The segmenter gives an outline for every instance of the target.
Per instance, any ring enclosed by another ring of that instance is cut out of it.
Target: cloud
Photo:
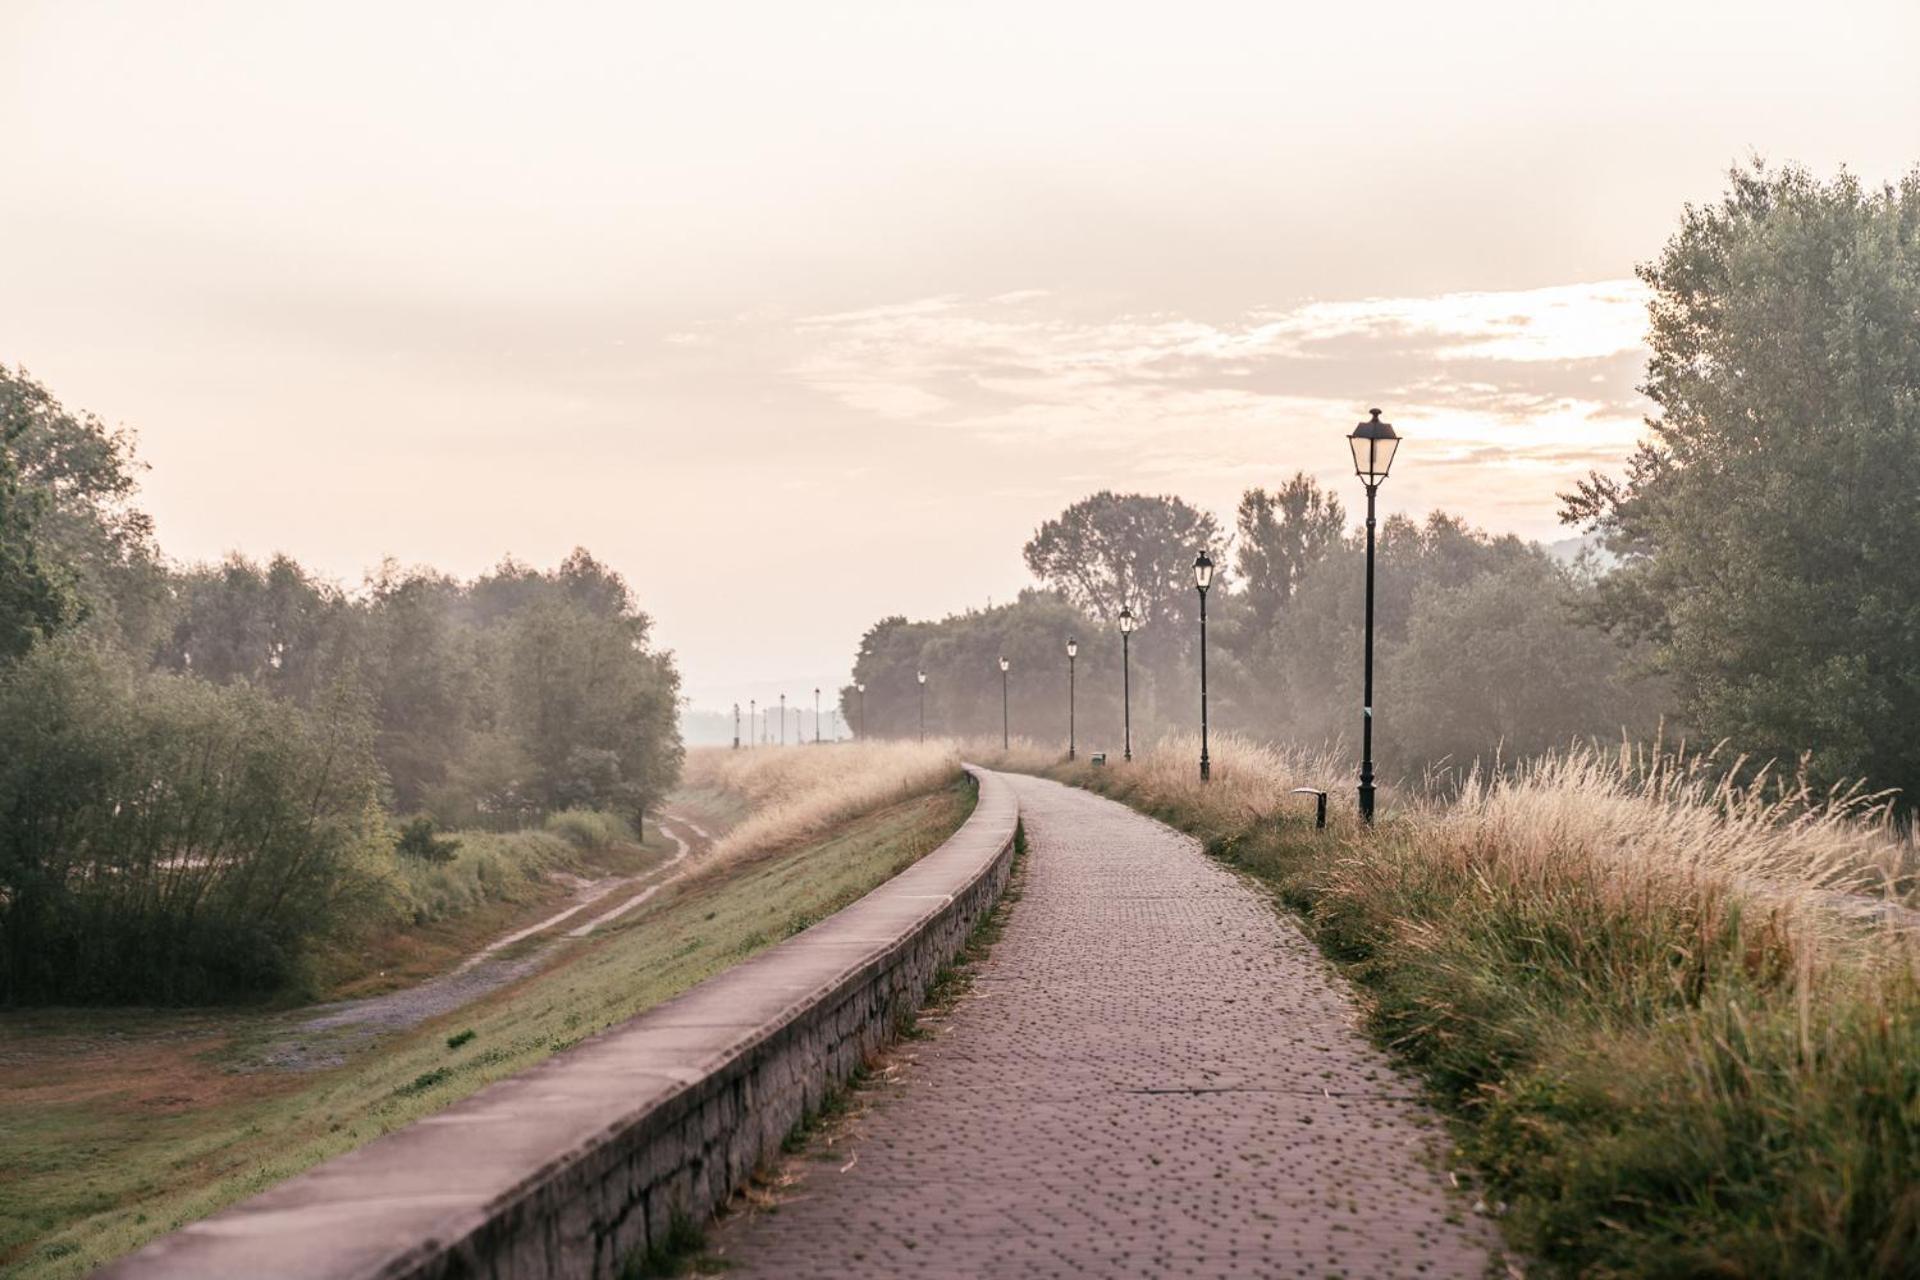
[[[937,432],[1016,456],[1056,484],[1091,471],[1116,484],[1217,490],[1216,500],[1298,464],[1334,478],[1344,452],[1324,446],[1370,405],[1380,404],[1414,441],[1408,453],[1434,468],[1432,484],[1415,479],[1411,491],[1468,510],[1511,512],[1519,502],[1548,513],[1572,477],[1625,456],[1648,406],[1633,387],[1644,365],[1645,288],[1633,280],[1613,280],[1517,291],[1310,301],[1214,320],[1168,311],[1089,313],[1086,305],[1051,291],[1024,290],[983,298],[948,295],[805,317],[789,323],[783,377],[847,411],[916,431]]]

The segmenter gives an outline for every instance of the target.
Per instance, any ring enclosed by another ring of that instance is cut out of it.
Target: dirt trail
[[[349,1055],[375,1038],[407,1029],[463,1006],[542,968],[556,948],[590,936],[596,929],[625,916],[686,873],[688,857],[708,850],[713,838],[696,823],[675,815],[657,820],[658,828],[676,847],[667,861],[638,875],[583,882],[569,906],[545,919],[489,942],[450,972],[404,989],[385,994],[315,1006],[292,1015],[266,1038],[255,1059],[262,1069],[302,1072],[342,1065]],[[626,893],[616,904],[563,934],[556,928],[582,912]]]

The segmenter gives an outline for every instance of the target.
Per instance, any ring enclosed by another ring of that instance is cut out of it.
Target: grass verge
[[[1448,806],[1399,812],[1369,831],[1338,810],[1329,831],[1314,831],[1310,803],[1285,803],[1290,786],[1325,782],[1323,759],[1237,756],[1232,742],[1215,751],[1215,785],[1191,779],[1191,752],[1103,769],[1053,768],[1050,775],[1110,795],[1199,836],[1213,855],[1267,884],[1354,982],[1372,1036],[1419,1072],[1452,1118],[1461,1151],[1482,1169],[1510,1240],[1550,1274],[1590,1276],[1909,1277],[1920,1275],[1920,984],[1913,937],[1832,916],[1812,892],[1761,891],[1742,875],[1742,813],[1674,815],[1670,806],[1707,802],[1556,779],[1551,773]],[[1723,842],[1724,851],[1665,847],[1675,829]]]
[[[164,1233],[447,1105],[669,997],[856,899],[941,843],[971,812],[975,792],[968,782],[935,782],[930,790],[781,848],[753,853],[671,884],[644,908],[563,954],[542,972],[393,1039],[337,1070],[304,1076],[234,1072],[235,1041],[244,1035],[244,1015],[190,1015],[185,1022],[127,1013],[110,1027],[95,1010],[80,1024],[53,1013],[8,1017],[0,1068],[0,1266],[22,1277],[73,1277]],[[150,1087],[156,1070],[182,1081],[177,1096],[157,1098]]]

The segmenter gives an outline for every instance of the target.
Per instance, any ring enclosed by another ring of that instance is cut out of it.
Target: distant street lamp
[[[919,740],[924,744],[925,736],[925,699],[927,676],[924,670],[916,670],[916,676],[919,687]]]
[[[741,748],[741,720],[740,709],[737,702],[733,704],[734,729],[732,746],[735,751]]]
[[[1206,601],[1214,570],[1214,564],[1204,547],[1194,561],[1194,570],[1199,599],[1201,730],[1200,778],[1203,783],[1210,779],[1210,760],[1208,746],[1208,698],[1207,694]]]
[[[1130,635],[1134,627],[1134,618],[1129,608],[1123,605],[1118,621],[1123,641],[1123,694],[1124,746],[1123,759],[1131,761],[1130,692]]]
[[[1007,750],[1010,744],[1008,710],[1008,674],[1010,665],[1009,661],[1004,655],[998,658],[998,666],[1003,678],[1003,751]]]
[[[858,697],[859,716],[858,731],[858,737],[865,739],[867,732],[867,724],[864,705],[864,696],[866,689],[862,681],[855,684]]]
[[[1077,640],[1070,636],[1065,645],[1069,663],[1069,761],[1076,758],[1075,693],[1075,663],[1077,656]]]
[[[815,705],[815,742],[817,746],[821,743],[820,701],[820,690],[817,686],[814,691]]]
[[[758,738],[760,730],[757,714],[757,701],[750,698],[748,723],[750,732],[749,744],[750,748]]]
[[[786,700],[783,692],[780,696],[780,745],[786,745],[786,735],[787,723],[785,718],[786,708]]]
[[[1357,424],[1349,438],[1357,476],[1363,480],[1367,492],[1363,729],[1363,753],[1358,791],[1359,808],[1364,822],[1372,823],[1375,807],[1374,763],[1372,754],[1374,635],[1374,600],[1376,526],[1375,504],[1377,489],[1386,478],[1400,439],[1391,424],[1382,421],[1379,409],[1371,409],[1370,420]]]

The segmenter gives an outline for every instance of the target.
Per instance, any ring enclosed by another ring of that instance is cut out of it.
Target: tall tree
[[[1246,491],[1237,510],[1236,564],[1254,625],[1265,628],[1273,626],[1307,573],[1340,544],[1345,522],[1345,510],[1337,497],[1321,488],[1313,478],[1301,471],[1274,493],[1258,488]]]
[[[1690,724],[1745,751],[1790,758],[1810,749],[1816,770],[1827,778],[1860,777],[1920,794],[1920,559],[1913,550],[1920,519],[1920,170],[1874,191],[1844,173],[1826,183],[1799,169],[1756,166],[1735,172],[1721,202],[1685,211],[1680,230],[1640,275],[1652,290],[1649,371],[1644,391],[1660,407],[1624,478],[1594,475],[1564,500],[1563,519],[1597,528],[1624,566],[1606,582],[1598,614],[1618,630],[1652,638],[1656,663],[1673,676]]]
[[[50,633],[71,617],[75,607],[63,585],[43,562],[36,539],[36,522],[43,508],[42,500],[24,488],[15,459],[16,446],[29,425],[10,400],[0,399],[0,659],[14,658],[25,652],[36,638]]]
[[[1218,542],[1216,520],[1176,497],[1102,492],[1072,504],[1059,516],[1044,523],[1023,549],[1027,566],[1043,582],[1059,592],[1075,607],[1094,618],[1111,619],[1127,604],[1144,625],[1190,617],[1196,610],[1191,565],[1197,552]]]
[[[157,641],[165,629],[168,600],[165,576],[153,539],[151,519],[134,504],[140,468],[129,431],[109,428],[92,414],[71,412],[25,372],[0,366],[0,418],[5,421],[21,484],[40,508],[34,535],[40,560],[69,580],[93,628],[141,653]]]

